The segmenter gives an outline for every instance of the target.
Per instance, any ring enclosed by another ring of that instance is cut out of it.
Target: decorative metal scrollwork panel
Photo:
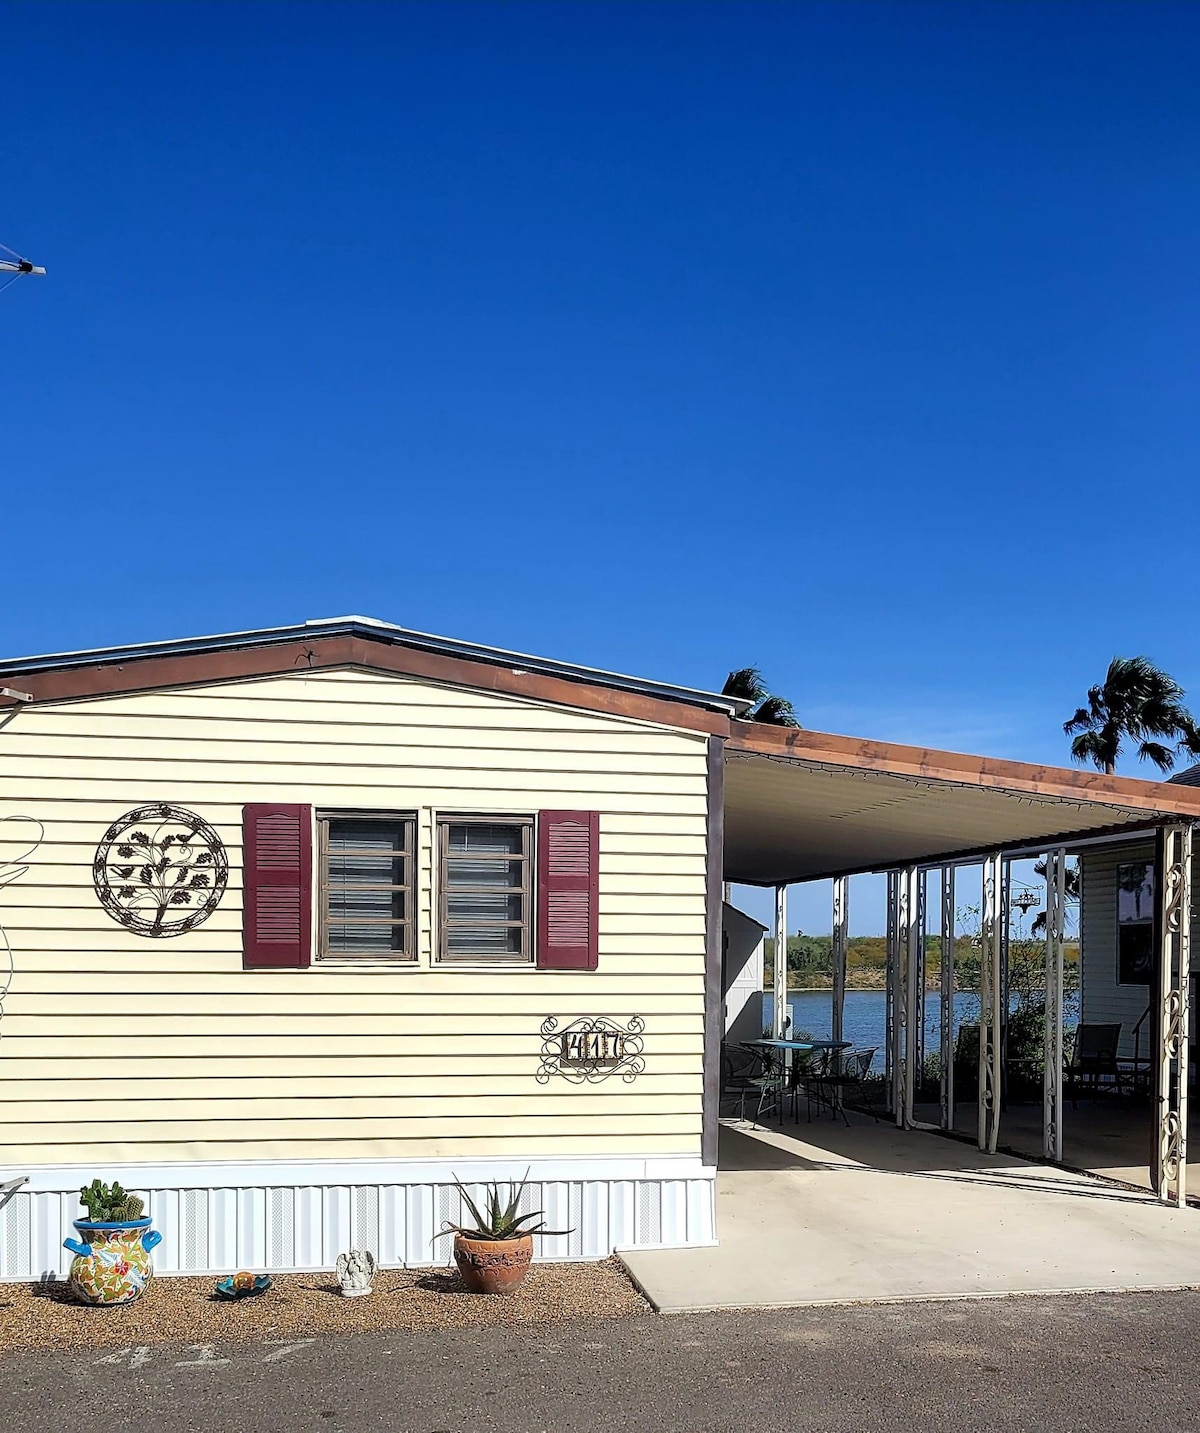
[[[535,1078],[540,1083],[547,1084],[552,1076],[559,1075],[572,1084],[598,1083],[618,1073],[624,1082],[631,1083],[645,1068],[642,1035],[646,1025],[640,1016],[632,1016],[625,1025],[604,1017],[588,1017],[577,1019],[561,1028],[557,1016],[548,1016],[539,1028],[542,1038],[541,1060]]]
[[[1158,955],[1160,1038],[1157,1084],[1158,1129],[1157,1191],[1161,1199],[1183,1206],[1186,1202],[1188,1097],[1189,1002],[1191,966],[1191,889],[1193,834],[1190,824],[1165,826],[1161,836],[1162,877],[1159,916],[1161,946]]]
[[[130,810],[108,828],[95,853],[92,875],[97,896],[109,916],[132,933],[150,938],[172,937],[186,933],[206,921],[219,904],[228,882],[228,858],[224,845],[214,828],[200,816],[184,808],[158,802]]]

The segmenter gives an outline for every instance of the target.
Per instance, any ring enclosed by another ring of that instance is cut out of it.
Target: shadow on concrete
[[[719,1131],[718,1167],[721,1172],[740,1172],[793,1169],[815,1169],[823,1167],[821,1161],[806,1157],[796,1150],[778,1146],[760,1138],[754,1138],[754,1133],[723,1125]]]
[[[1149,1195],[1102,1178],[1033,1161],[1013,1153],[984,1154],[965,1140],[927,1131],[901,1131],[892,1124],[852,1115],[850,1127],[829,1120],[741,1127],[721,1126],[717,1168],[723,1175],[757,1171],[809,1170],[841,1175],[867,1170],[898,1177],[927,1179],[943,1183],[977,1185],[1083,1199],[1143,1203]]]

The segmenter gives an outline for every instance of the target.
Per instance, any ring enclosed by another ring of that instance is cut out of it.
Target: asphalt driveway
[[[0,1397],[4,1427],[34,1433],[107,1433],[111,1430],[234,1433],[319,1430],[323,1433],[578,1430],[665,1430],[669,1433],[754,1429],[822,1433],[970,1429],[1075,1433],[1196,1426],[1196,1371],[1200,1364],[1200,1293],[1158,1293],[682,1315],[522,1329],[361,1336],[253,1345],[157,1346],[86,1355],[0,1354]]]

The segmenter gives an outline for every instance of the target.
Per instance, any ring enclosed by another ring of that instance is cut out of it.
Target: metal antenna
[[[24,275],[46,275],[46,268],[35,265],[0,242],[0,292]]]

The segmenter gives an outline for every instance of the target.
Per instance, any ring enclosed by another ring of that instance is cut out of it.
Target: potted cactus
[[[543,1223],[530,1224],[540,1219],[543,1211],[517,1212],[526,1187],[528,1170],[524,1179],[508,1185],[508,1202],[502,1202],[497,1181],[489,1182],[483,1210],[476,1204],[459,1179],[455,1179],[462,1200],[464,1217],[469,1213],[470,1223],[450,1224],[438,1235],[454,1233],[453,1252],[455,1261],[468,1291],[479,1294],[497,1294],[511,1292],[524,1280],[532,1258],[534,1234],[551,1236],[570,1233],[570,1230],[548,1230]]]
[[[80,1200],[88,1216],[73,1223],[82,1239],[66,1239],[63,1246],[74,1254],[69,1273],[69,1286],[79,1301],[93,1305],[114,1306],[131,1302],[142,1293],[153,1271],[150,1252],[161,1240],[161,1234],[151,1229],[151,1218],[145,1215],[143,1200],[125,1191],[118,1182],[110,1186],[97,1180],[80,1190]]]

